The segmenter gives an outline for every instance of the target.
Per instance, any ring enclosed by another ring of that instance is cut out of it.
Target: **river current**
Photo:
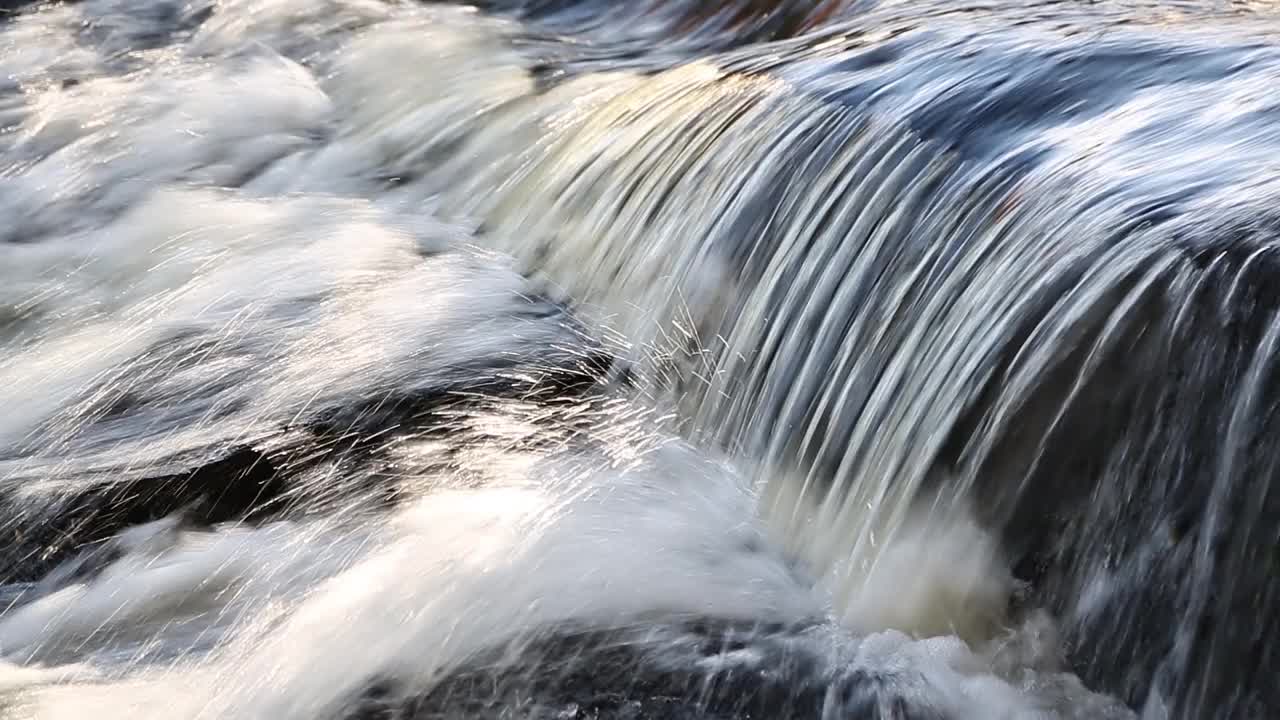
[[[1280,717],[1280,274],[1280,8],[1268,2],[976,0],[494,0],[471,5],[390,0],[89,0],[0,4],[0,697],[0,719],[739,720],[1143,720]]]

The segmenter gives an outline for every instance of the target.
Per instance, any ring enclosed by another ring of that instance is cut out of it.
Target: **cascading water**
[[[8,543],[0,559],[0,718],[114,718],[1269,718],[1280,714],[1280,598],[1276,428],[1280,158],[1280,15],[1266,4],[1151,2],[482,2],[479,7],[379,0],[94,0],[21,6],[0,22],[0,526]]]

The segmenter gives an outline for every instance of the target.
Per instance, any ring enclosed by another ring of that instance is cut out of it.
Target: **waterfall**
[[[1280,53],[1268,4],[981,2],[483,2],[473,6],[369,0],[90,1],[26,6],[0,23],[0,207],[9,221],[0,230],[0,518],[10,541],[0,593],[0,712],[16,717],[383,717],[847,717],[1264,718],[1277,710],[1280,502],[1274,490],[1279,336],[1276,83]]]

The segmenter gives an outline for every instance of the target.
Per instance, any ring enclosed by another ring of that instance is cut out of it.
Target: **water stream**
[[[497,718],[1264,719],[1280,714],[1280,499],[1271,482],[1279,470],[1280,312],[1280,9],[1267,2],[493,0],[472,5],[378,0],[90,0],[15,5],[0,24],[0,558],[0,718]]]

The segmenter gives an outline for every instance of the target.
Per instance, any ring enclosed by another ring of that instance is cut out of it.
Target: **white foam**
[[[334,541],[345,536],[332,527],[323,535],[285,528],[232,532],[165,551],[127,556],[93,581],[37,600],[0,622],[0,640],[7,651],[37,642],[43,645],[149,619],[146,631],[164,635],[160,612],[191,611],[191,598],[255,598],[258,614],[215,612],[210,617],[235,618],[235,638],[196,663],[133,671],[115,683],[50,687],[27,683],[26,705],[37,718],[74,717],[92,705],[101,718],[310,718],[327,716],[377,677],[394,677],[422,689],[480,651],[567,621],[606,627],[657,615],[782,621],[821,617],[829,610],[824,595],[797,575],[780,553],[760,544],[765,529],[754,517],[754,498],[736,474],[681,445],[648,441],[620,430],[599,455],[528,454],[506,468],[522,468],[501,485],[433,492],[405,507],[370,535],[345,541],[355,551],[341,552]],[[966,717],[1064,718],[1057,708],[1041,708],[1019,688],[993,676],[990,663],[954,636],[919,641],[899,632],[881,632],[851,646],[848,665],[924,681],[901,689],[911,701]],[[329,571],[304,578],[296,568],[328,564]],[[283,566],[295,567],[294,575],[280,579]]]

